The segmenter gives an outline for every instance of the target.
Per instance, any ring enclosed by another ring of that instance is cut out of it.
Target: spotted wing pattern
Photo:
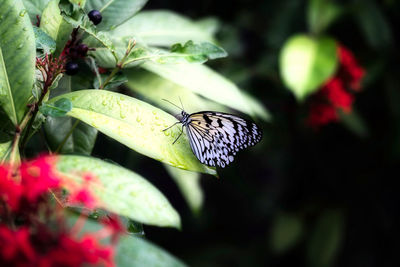
[[[230,114],[206,111],[190,114],[187,125],[187,132],[192,150],[196,156],[201,162],[210,166],[215,166],[224,167],[233,161],[237,152],[249,146],[253,146],[260,141],[262,137],[262,133],[260,129],[255,123]]]

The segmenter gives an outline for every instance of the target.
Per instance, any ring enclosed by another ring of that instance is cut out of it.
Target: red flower
[[[8,204],[9,207],[14,211],[18,210],[20,201],[20,198],[22,197],[23,191],[22,193],[22,188],[19,183],[16,182],[13,178],[11,172],[11,166],[4,165],[0,165],[0,201],[3,201]]]
[[[311,101],[309,116],[307,120],[309,125],[315,128],[329,123],[338,121],[337,109],[341,109],[346,112],[351,112],[354,99],[353,92],[361,89],[361,80],[365,73],[364,69],[359,66],[352,52],[339,44],[337,51],[340,65],[338,71],[335,76],[328,80],[314,96]]]
[[[42,267],[61,266],[76,266],[89,265],[113,266],[114,248],[118,235],[122,232],[115,229],[123,227],[116,218],[114,222],[102,223],[104,227],[95,232],[82,232],[83,226],[88,218],[82,214],[73,227],[69,227],[64,216],[62,205],[54,205],[53,201],[49,201],[48,190],[53,189],[56,193],[60,192],[61,186],[66,187],[71,193],[70,199],[82,203],[89,208],[94,208],[98,203],[86,188],[89,182],[97,178],[87,174],[83,176],[84,182],[80,184],[74,182],[56,171],[55,166],[57,158],[52,156],[41,156],[33,160],[24,162],[20,166],[0,165],[0,266],[38,266]],[[108,244],[100,243],[107,238]]]
[[[5,266],[9,264],[16,263],[20,263],[24,262],[26,263],[34,261],[36,256],[33,248],[30,242],[29,237],[30,233],[27,227],[22,227],[15,231],[11,230],[4,226],[0,226],[0,265]]]
[[[20,167],[21,183],[24,189],[24,196],[31,202],[35,202],[42,194],[47,193],[49,189],[56,189],[60,187],[60,179],[56,172],[54,168],[56,161],[56,157],[46,156],[41,156],[36,159],[31,161],[23,162]]]

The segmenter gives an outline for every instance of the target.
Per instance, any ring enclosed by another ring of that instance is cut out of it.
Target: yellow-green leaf
[[[181,127],[177,126],[166,131],[162,131],[178,121],[175,118],[162,110],[134,98],[112,92],[100,90],[81,90],[53,98],[49,102],[50,104],[61,98],[66,98],[71,100],[73,107],[67,115],[81,120],[97,129],[103,133],[124,144],[134,150],[147,156],[176,167],[188,170],[212,174],[216,174],[215,169],[206,166],[200,163],[191,150],[186,134],[184,132],[176,144],[172,144],[179,134]]]

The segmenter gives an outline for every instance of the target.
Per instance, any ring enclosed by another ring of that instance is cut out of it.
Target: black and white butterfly
[[[165,131],[179,123],[182,123],[182,131],[174,142],[175,143],[183,133],[183,128],[186,127],[186,131],[190,144],[192,150],[201,163],[214,167],[217,166],[223,168],[234,160],[234,157],[238,151],[245,149],[249,146],[253,146],[261,140],[262,136],[261,129],[253,122],[244,119],[234,115],[220,112],[209,111],[205,111],[189,114],[182,109],[182,112],[175,117],[180,121],[163,130]]]

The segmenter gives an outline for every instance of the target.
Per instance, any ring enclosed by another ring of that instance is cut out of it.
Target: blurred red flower
[[[337,51],[339,59],[339,68],[335,76],[329,79],[311,99],[309,114],[307,121],[310,126],[316,128],[329,123],[338,121],[339,117],[338,116],[337,110],[340,109],[345,112],[351,112],[354,99],[354,92],[359,91],[361,87],[361,81],[365,73],[364,69],[357,62],[352,52],[343,46],[339,44]]]
[[[0,266],[80,266],[88,264],[107,266],[115,266],[113,259],[115,252],[115,246],[119,236],[123,231],[123,226],[117,216],[111,216],[112,221],[99,221],[103,226],[100,230],[93,232],[82,232],[83,227],[88,218],[82,213],[72,228],[67,224],[63,207],[50,200],[49,189],[53,192],[55,197],[56,193],[62,194],[62,186],[70,192],[68,203],[81,203],[85,208],[92,209],[98,206],[98,201],[87,188],[90,182],[97,178],[86,173],[83,177],[83,183],[79,184],[65,177],[55,169],[57,157],[51,156],[41,156],[33,160],[23,162],[18,166],[12,166],[8,164],[0,164]],[[100,243],[100,240],[107,238],[111,241],[106,244]]]

